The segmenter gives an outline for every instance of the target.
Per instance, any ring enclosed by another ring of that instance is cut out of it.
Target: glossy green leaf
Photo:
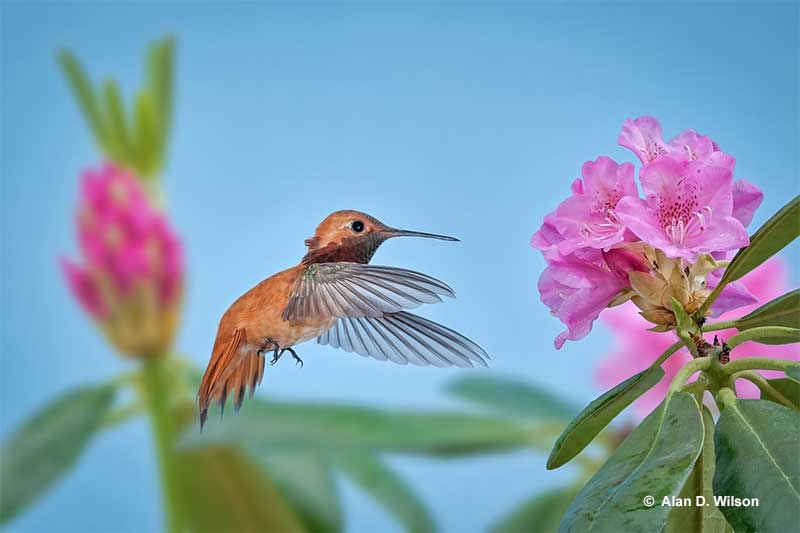
[[[328,458],[316,454],[288,451],[280,452],[252,454],[254,461],[263,466],[267,475],[300,518],[308,531],[319,532],[336,532],[342,530],[342,517],[340,501],[332,470],[333,466]]]
[[[109,149],[106,137],[106,130],[100,105],[96,97],[90,81],[79,61],[73,54],[66,50],[61,50],[58,55],[58,61],[91,131],[98,145],[105,150]]]
[[[800,196],[796,196],[766,222],[751,236],[749,245],[738,252],[729,265],[720,281],[723,285],[737,280],[757,267],[773,255],[785,247],[800,234]]]
[[[570,504],[578,493],[577,488],[566,488],[545,492],[537,495],[524,503],[491,527],[491,533],[556,533],[562,518]]]
[[[220,443],[239,443],[260,452],[283,449],[302,451],[314,450],[327,452],[361,450],[376,450],[443,455],[453,455],[502,450],[528,445],[531,441],[531,428],[515,421],[496,417],[444,412],[405,412],[352,406],[304,403],[282,403],[252,398],[237,415],[232,413],[221,420],[211,415],[202,433],[195,426],[184,437],[184,446]]]
[[[751,340],[759,344],[774,345],[792,344],[800,342],[800,329],[778,326],[769,328],[775,332],[767,336],[759,336]]]
[[[720,504],[720,509],[736,531],[793,531],[797,529],[800,506],[800,461],[798,455],[800,448],[800,413],[772,402],[761,400],[736,400],[724,407],[718,421],[715,436],[715,445],[717,453],[716,468],[713,485],[715,494],[732,498],[758,498],[758,505],[738,506]]]
[[[61,395],[28,420],[3,443],[0,453],[2,464],[0,471],[0,523],[6,522],[34,501],[73,466],[97,431],[101,422],[113,403],[116,389],[110,385],[83,388]]]
[[[369,454],[361,453],[339,454],[336,461],[343,473],[376,500],[403,525],[405,531],[418,533],[435,531],[435,527],[429,512],[422,501],[402,478],[379,459]]]
[[[800,364],[794,365],[789,367],[785,372],[787,376],[795,381],[800,382]]]
[[[695,398],[688,393],[676,393],[671,395],[633,431],[585,486],[570,506],[560,526],[560,532],[659,531],[665,526],[670,507],[660,505],[663,496],[676,496],[685,484],[702,449],[704,437],[703,421]],[[644,503],[645,496],[653,496],[656,505],[649,506]]]
[[[778,378],[767,380],[767,382],[777,393],[781,395],[799,409],[800,409],[800,382],[794,380],[790,378]],[[782,403],[778,398],[768,392],[762,390],[760,394],[761,399],[770,400],[778,403]]]
[[[124,106],[117,83],[113,80],[107,80],[103,86],[103,94],[105,106],[105,113],[107,120],[107,135],[109,150],[114,160],[126,166],[131,164],[133,157],[125,114]]]
[[[703,410],[704,439],[702,452],[698,458],[690,475],[679,496],[682,501],[690,500],[691,505],[673,507],[669,513],[665,530],[666,533],[684,533],[690,531],[696,531],[706,533],[730,533],[732,529],[714,502],[714,497],[712,485],[715,467],[714,433],[715,429],[714,418],[704,405]],[[698,501],[697,496],[701,496],[705,501]]]
[[[577,407],[548,391],[521,380],[511,378],[483,376],[469,376],[450,382],[445,391],[458,397],[494,410],[507,415],[514,415],[539,420],[543,419],[570,420],[578,411]]]
[[[782,326],[800,329],[800,289],[796,289],[767,303],[736,321],[736,328],[741,331],[755,327],[770,326]]]
[[[233,448],[206,448],[186,451],[179,455],[185,509],[184,513],[193,531],[215,533],[224,532],[298,532],[306,530],[301,521],[259,467],[247,458],[243,452]]]
[[[576,456],[623,410],[662,379],[664,372],[659,366],[645,370],[624,381],[602,395],[588,405],[564,430],[556,442],[547,462],[547,469],[554,469],[568,462]]]

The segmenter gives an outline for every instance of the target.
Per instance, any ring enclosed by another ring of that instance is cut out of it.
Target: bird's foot
[[[288,347],[281,350],[280,355],[287,351],[291,353],[296,362],[296,364],[300,364],[300,365],[302,369],[303,364],[302,360],[291,347]]]
[[[277,353],[279,346],[277,342],[271,338],[265,338],[261,346],[257,352],[257,356],[262,356],[268,351],[273,351]]]

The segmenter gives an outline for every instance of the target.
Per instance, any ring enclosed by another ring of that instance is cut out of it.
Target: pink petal
[[[684,160],[702,160],[708,157],[715,151],[713,141],[708,137],[700,135],[695,131],[690,129],[682,132],[669,142],[670,154]]]
[[[100,295],[98,288],[86,271],[67,258],[62,257],[59,262],[68,284],[74,296],[85,310],[94,318],[101,321],[105,316],[107,311],[106,306]]]
[[[663,249],[668,254],[675,248],[666,236],[660,222],[644,200],[632,197],[625,197],[617,204],[616,213],[620,220],[636,235],[646,243],[655,248]]]
[[[717,317],[732,310],[746,306],[756,304],[759,300],[746,287],[743,283],[738,282],[734,282],[727,285],[714,302],[712,306],[712,316]],[[716,277],[716,281],[712,281],[712,276],[708,277],[708,287],[711,289],[715,288],[721,275],[721,273]]]
[[[623,123],[623,127],[618,139],[619,144],[633,151],[640,159],[644,163],[648,163],[669,152],[669,150],[662,137],[662,130],[659,122],[656,118],[648,116],[644,116],[633,120],[628,119]]]
[[[751,222],[755,212],[760,205],[763,199],[763,193],[758,187],[743,179],[738,179],[733,183],[732,216],[739,220],[743,226],[747,227]]]
[[[746,230],[738,220],[732,217],[714,217],[710,223],[700,235],[695,238],[687,239],[684,243],[683,248],[698,253],[709,253],[717,251],[727,251],[742,248],[749,244],[749,237]],[[680,256],[689,258],[692,256],[682,255]]]

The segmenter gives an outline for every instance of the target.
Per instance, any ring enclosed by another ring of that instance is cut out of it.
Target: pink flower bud
[[[111,163],[105,163],[100,170],[89,169],[83,173],[77,220],[78,238],[86,266],[80,267],[67,260],[62,260],[62,269],[75,296],[91,316],[100,322],[111,340],[124,353],[141,356],[162,352],[168,348],[174,332],[176,314],[180,301],[184,268],[180,240],[170,227],[167,218],[153,206],[135,176]]]
[[[603,257],[610,270],[623,279],[627,280],[629,272],[649,272],[650,268],[645,255],[625,248],[614,248],[603,252]]]

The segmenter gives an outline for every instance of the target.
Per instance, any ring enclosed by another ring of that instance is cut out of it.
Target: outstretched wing
[[[308,318],[378,317],[417,307],[425,303],[437,303],[442,301],[441,296],[455,297],[454,292],[448,285],[427,275],[404,269],[366,264],[341,262],[343,263],[322,263],[309,265],[297,281],[282,314],[283,320],[290,321]]]
[[[480,346],[457,332],[431,321],[407,312],[402,311],[381,316],[342,317],[327,331],[317,339],[319,344],[327,345],[381,360],[389,360],[399,364],[445,367],[449,366],[472,367],[474,363],[487,366],[486,360],[490,357]]]

